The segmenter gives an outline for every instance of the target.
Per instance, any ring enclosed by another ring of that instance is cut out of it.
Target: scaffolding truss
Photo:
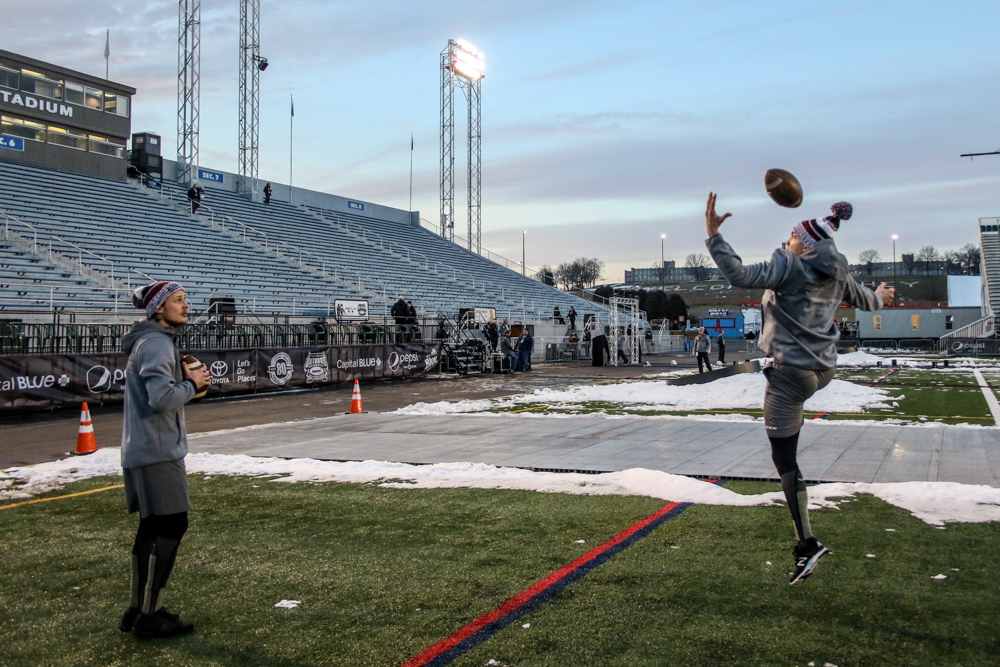
[[[617,354],[619,338],[625,338],[624,349],[630,365],[639,364],[639,359],[641,328],[641,322],[638,298],[611,296],[609,303],[610,329],[609,337],[609,355],[611,364],[617,366],[618,362]]]
[[[440,184],[440,232],[442,237],[454,242],[455,206],[454,183],[455,153],[455,88],[461,89],[466,100],[468,129],[467,146],[467,191],[468,249],[477,254],[481,252],[481,83],[482,77],[481,68],[482,54],[462,41],[449,40],[448,45],[441,54],[441,145]]]
[[[260,0],[241,0],[240,9],[240,70],[239,93],[240,101],[239,124],[239,148],[238,153],[239,173],[241,177],[241,191],[252,200],[256,200],[258,196],[259,136],[259,80],[261,59],[259,49],[260,11]]]
[[[179,166],[178,181],[189,184],[192,180],[199,162],[200,86],[200,0],[179,0],[178,75],[177,161]]]

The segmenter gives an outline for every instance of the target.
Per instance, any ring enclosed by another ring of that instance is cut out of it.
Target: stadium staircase
[[[993,320],[993,335],[1000,331],[1000,219],[995,218],[988,221],[980,220],[980,236],[982,255],[982,270],[988,293],[988,307]]]
[[[482,330],[460,327],[455,319],[439,314],[438,319],[440,324],[444,326],[449,335],[443,341],[442,370],[463,375],[480,374],[493,371],[492,359],[493,351],[490,343],[483,334]]]

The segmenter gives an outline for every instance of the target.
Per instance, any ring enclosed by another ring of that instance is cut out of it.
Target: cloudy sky
[[[978,242],[977,218],[1000,216],[1000,157],[960,158],[959,154],[1000,150],[1000,54],[993,43],[1000,7],[995,1],[853,0],[808,3],[779,0],[705,3],[565,0],[410,1],[261,0],[261,52],[271,64],[261,76],[261,179],[288,183],[290,95],[295,97],[294,185],[406,209],[409,205],[410,134],[413,138],[413,206],[430,222],[439,220],[440,53],[450,38],[464,38],[484,50],[487,70],[482,85],[482,246],[518,261],[524,230],[529,268],[593,256],[606,262],[605,279],[622,281],[624,268],[651,266],[659,260],[661,234],[666,234],[665,257],[681,263],[690,252],[704,252],[703,204],[710,189],[719,193],[719,208],[735,213],[723,232],[748,262],[765,259],[800,219],[826,215],[830,204],[843,198],[854,205],[855,217],[842,226],[837,245],[852,260],[869,247],[892,259],[892,234],[899,234],[898,255],[930,244],[943,251]],[[1,0],[0,44],[6,49],[103,77],[105,30],[111,29],[110,78],[136,87],[132,130],[160,133],[167,157],[176,154],[177,2],[153,0],[40,0],[30,5]],[[237,172],[239,1],[202,0],[201,166]],[[806,191],[799,209],[780,209],[764,193],[763,173],[774,166],[796,173]],[[465,236],[464,168],[456,174],[456,232]],[[456,105],[456,162],[465,164],[464,102]]]

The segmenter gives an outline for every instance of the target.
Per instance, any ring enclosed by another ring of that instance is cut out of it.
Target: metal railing
[[[319,322],[309,324],[213,323],[187,324],[178,333],[176,338],[177,346],[182,349],[234,349],[312,347],[428,341],[434,340],[423,336],[425,327],[384,323],[328,324]],[[133,324],[0,323],[0,355],[121,353],[121,337],[132,328]]]
[[[995,330],[995,325],[996,317],[992,314],[944,335],[940,339],[942,347],[946,346],[949,339],[956,338],[977,338],[991,335]]]
[[[118,280],[125,280],[127,285],[131,285],[132,275],[140,276],[150,282],[154,279],[135,268],[122,265],[99,255],[61,237],[41,231],[34,226],[4,212],[0,212],[4,219],[4,239],[28,242],[26,237],[30,237],[31,251],[34,255],[39,256],[39,246],[47,253],[49,262],[57,262],[61,257],[53,257],[53,251],[73,262],[72,255],[76,253],[76,272],[83,278],[89,278],[84,272],[84,255],[93,261],[86,266],[90,268],[94,263],[107,264],[108,285],[113,288],[116,280],[114,268],[118,267]],[[30,234],[11,230],[11,222],[29,230]],[[91,269],[100,275],[100,269]],[[40,233],[42,244],[38,245]]]

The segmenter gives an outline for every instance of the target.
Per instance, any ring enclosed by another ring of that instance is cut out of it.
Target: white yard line
[[[974,374],[986,400],[996,425],[1000,425],[1000,402],[998,402],[996,395],[990,386],[988,385],[979,369],[973,369]]]

